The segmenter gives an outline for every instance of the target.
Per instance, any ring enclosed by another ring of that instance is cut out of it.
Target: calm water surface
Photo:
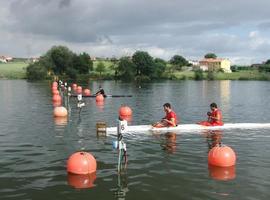
[[[0,80],[0,199],[14,199],[18,200],[37,199],[137,199],[229,199],[270,199],[270,135],[268,129],[238,130],[228,130],[221,132],[190,132],[130,134],[124,137],[128,150],[128,169],[118,176],[117,171],[117,152],[112,149],[112,141],[116,139],[112,136],[96,138],[96,121],[104,121],[110,126],[115,126],[118,110],[121,104],[128,104],[133,110],[133,119],[131,124],[147,124],[160,119],[164,115],[162,105],[166,102],[170,102],[181,119],[181,123],[193,123],[204,119],[210,103],[214,101],[220,106],[223,112],[225,122],[270,122],[270,82],[244,81],[183,81],[177,82],[167,81],[137,86],[133,84],[119,83],[108,81],[102,83],[105,90],[112,94],[132,94],[133,98],[107,98],[104,105],[96,105],[94,98],[85,99],[86,105],[79,114],[75,99],[71,99],[69,103],[69,117],[66,122],[55,120],[52,115],[53,111],[50,87],[50,83],[31,83],[19,80]],[[91,152],[96,158],[98,166],[96,176],[78,178],[67,175],[66,170],[66,161],[71,154],[80,150]],[[237,166],[227,169],[209,168],[207,162],[207,154],[210,147],[220,141],[232,147],[237,155]],[[93,91],[97,90],[99,83],[93,81],[87,85]],[[91,188],[78,189],[86,185]]]

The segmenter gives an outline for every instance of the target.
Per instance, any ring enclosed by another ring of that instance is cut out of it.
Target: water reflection
[[[208,167],[209,172],[209,176],[214,179],[217,180],[226,181],[235,179],[236,175],[236,168],[234,164],[234,166],[226,167],[221,167],[210,165]]]
[[[228,109],[229,111],[230,99],[230,85],[231,81],[227,80],[223,80],[225,81],[220,81],[220,98],[223,112],[227,113]]]
[[[89,174],[81,174],[83,175],[68,173],[68,175],[67,179],[69,185],[77,189],[83,189],[90,188],[94,187],[94,182],[96,179],[96,172]]]
[[[209,150],[214,147],[220,144],[221,144],[222,137],[223,131],[221,130],[208,130],[204,132],[204,137],[205,135],[208,146]]]
[[[171,153],[171,154],[176,152],[177,148],[177,144],[176,140],[177,138],[177,134],[173,132],[168,132],[164,134],[155,134],[154,136],[161,141],[160,147],[161,145],[162,149],[163,150],[167,152],[167,153]]]
[[[62,127],[66,126],[67,125],[68,117],[54,117],[55,126],[56,125]]]
[[[85,141],[86,143],[84,136],[84,127],[82,123],[82,119],[80,114],[79,113],[77,124],[77,131],[76,133],[79,137],[78,143],[80,148],[80,150],[85,150],[86,148],[86,146]]]
[[[104,101],[96,101],[96,105],[99,111],[103,112],[104,110],[104,105],[105,105]]]
[[[65,130],[66,127],[68,122],[68,117],[54,117],[55,131],[55,136],[58,137],[63,137]]]
[[[118,173],[117,182],[117,187],[114,191],[114,195],[117,200],[124,200],[126,197],[127,192],[129,191],[128,186],[127,175],[126,171],[120,171],[122,172]]]

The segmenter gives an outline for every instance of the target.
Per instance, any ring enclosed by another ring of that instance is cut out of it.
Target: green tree
[[[203,80],[203,70],[199,69],[195,71],[194,70],[195,76],[195,80]]]
[[[133,54],[132,59],[133,63],[136,65],[136,75],[139,76],[143,75],[147,76],[151,78],[153,74],[154,70],[154,63],[153,59],[147,52],[141,51],[137,51]]]
[[[68,67],[72,65],[72,58],[74,57],[74,53],[70,51],[67,47],[61,46],[55,46],[50,49],[47,54],[51,59],[54,64],[54,66],[53,70],[54,74],[59,75],[63,75],[67,71]]]
[[[118,69],[119,73],[119,75],[118,75],[121,80],[125,80],[126,81],[130,80],[134,80],[134,79],[136,72],[136,65],[127,57],[122,57],[119,61]]]
[[[92,62],[90,57],[87,53],[83,53],[79,55],[74,55],[73,58],[73,62],[72,64],[74,69],[76,69],[76,71],[80,74],[89,74],[89,70],[92,71],[93,69],[93,62]]]
[[[112,65],[110,66],[110,70],[111,68],[114,72],[114,77],[117,78],[118,74],[118,62],[119,62],[117,58],[113,57],[114,58],[111,58]]]
[[[96,71],[100,73],[100,77],[103,71],[104,72],[106,68],[103,62],[101,61],[102,62],[98,62],[96,69]]]
[[[212,71],[208,71],[207,75],[207,79],[210,80],[214,80],[215,79],[214,72]]]
[[[170,60],[170,64],[172,64],[174,69],[179,70],[181,70],[183,66],[188,66],[189,64],[187,60],[183,57],[179,55],[174,55]]]
[[[213,59],[217,58],[216,54],[212,53],[208,53],[203,57],[206,58],[213,58]]]
[[[43,65],[39,64],[33,64],[35,63],[31,64],[26,68],[26,75],[29,80],[42,80],[46,78],[47,74],[47,70]]]
[[[164,60],[159,58],[155,58],[154,61],[154,65],[155,67],[154,76],[152,77],[157,78],[161,78],[164,71],[165,71],[167,62]]]
[[[270,59],[268,59],[265,63],[266,65],[270,65]]]

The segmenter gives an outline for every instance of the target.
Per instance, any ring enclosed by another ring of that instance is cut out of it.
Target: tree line
[[[98,63],[94,70],[93,62],[91,59],[89,54],[85,53],[77,54],[73,52],[64,46],[54,46],[49,50],[36,62],[30,64],[27,68],[27,78],[30,80],[39,80],[52,78],[54,76],[64,76],[68,78],[75,79],[80,75],[88,75],[90,76],[97,73],[101,76],[106,71],[106,67],[103,62],[98,62]],[[125,56],[119,59],[113,58],[110,61],[111,64],[110,69],[114,71],[114,78],[121,80],[149,80],[158,79],[162,78],[165,71],[168,70],[174,71],[177,70],[181,70],[183,66],[188,66],[190,65],[187,60],[183,57],[179,55],[174,55],[168,62],[160,58],[154,58],[144,51],[137,51],[130,57]]]

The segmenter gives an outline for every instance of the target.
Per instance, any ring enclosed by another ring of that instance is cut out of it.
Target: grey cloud
[[[71,2],[71,0],[61,0],[59,3],[59,8],[62,8],[70,6]]]
[[[93,42],[97,41],[98,35],[105,35],[142,34],[149,32],[161,33],[166,31],[178,34],[193,34],[198,31],[207,30],[211,30],[224,27],[223,28],[252,19],[262,18],[266,15],[269,16],[268,9],[261,8],[256,10],[262,1],[256,1],[256,5],[253,1],[247,0],[243,5],[244,0],[234,2],[234,6],[222,1],[218,1],[210,0],[206,3],[202,1],[164,1],[152,0],[144,1],[140,0],[136,1],[96,1],[78,0],[74,1],[66,0],[49,1],[37,0],[30,0],[22,1],[16,0],[11,6],[11,10],[15,11],[12,18],[13,24],[11,24],[16,31],[28,32],[34,34],[39,34],[50,35],[57,38],[72,42]],[[258,12],[247,13],[251,7]],[[250,7],[246,7],[249,2]],[[196,31],[196,24],[198,27]]]
[[[259,29],[266,32],[270,22],[265,21],[270,18],[269,8],[270,6],[270,1],[266,0],[229,0],[225,1],[219,0],[196,1],[184,0],[169,0],[167,1],[155,0],[86,0],[12,0],[11,3],[2,4],[9,9],[9,15],[4,15],[0,22],[1,29],[11,33],[16,33],[22,37],[35,38],[37,43],[40,39],[40,46],[46,44],[46,41],[76,45],[83,48],[89,45],[95,46],[102,45],[110,45],[114,47],[114,51],[119,48],[156,47],[166,49],[173,49],[189,56],[200,56],[206,52],[211,51],[215,51],[219,54],[228,55],[234,55],[238,52],[249,54],[254,54],[248,48],[249,39],[246,37],[240,37],[241,27],[245,26],[252,31]],[[262,44],[261,49],[268,49],[267,44]],[[226,34],[229,29],[235,29],[230,33]]]

